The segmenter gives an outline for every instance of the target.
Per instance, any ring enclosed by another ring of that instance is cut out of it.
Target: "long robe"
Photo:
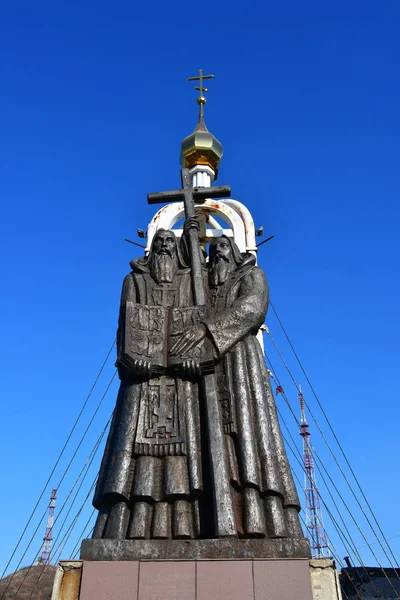
[[[266,317],[269,297],[268,284],[263,271],[254,265],[254,257],[247,255],[242,263],[224,284],[210,289],[211,315],[203,321],[213,342],[217,359],[216,375],[220,397],[221,408],[238,534],[244,537],[303,537],[298,515],[300,505],[283,442],[274,399],[262,351],[256,336]]]
[[[99,512],[93,537],[142,539],[147,538],[183,538],[198,537],[200,533],[198,497],[202,489],[199,412],[198,403],[198,384],[187,379],[165,376],[143,379],[120,370],[121,383],[113,418],[103,458],[93,503]],[[125,322],[124,315],[126,302],[168,308],[186,307],[192,305],[190,269],[179,269],[172,284],[157,284],[150,275],[148,268],[139,261],[131,261],[132,271],[125,279],[122,292],[119,327],[117,337],[118,357],[121,358]]]
[[[213,512],[213,487],[209,461],[204,398],[199,398],[199,383],[185,379],[161,377],[144,380],[122,374],[122,380],[93,503],[99,512],[93,537],[142,539],[147,538],[215,538],[215,516]],[[224,285],[210,291],[210,315],[203,321],[214,348],[221,423],[223,427],[231,493],[235,510],[237,535],[241,537],[303,537],[298,518],[299,502],[284,447],[272,392],[260,345],[256,337],[260,325],[264,322],[268,305],[268,286],[263,271],[254,265],[254,257],[247,256],[242,264]],[[158,286],[142,264],[132,261],[133,272],[125,278],[121,302],[121,316],[126,301],[152,306],[186,307],[192,305],[190,270],[180,269],[173,283]],[[118,351],[120,357],[124,322],[121,317],[118,334]],[[166,432],[165,420],[168,415],[168,436],[157,432],[162,418],[161,431]],[[149,430],[157,433],[149,440]],[[161,397],[156,389],[165,391]]]

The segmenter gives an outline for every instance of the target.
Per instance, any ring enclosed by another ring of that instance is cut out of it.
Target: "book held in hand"
[[[158,376],[165,374],[173,375],[184,361],[193,360],[200,364],[201,374],[214,373],[214,363],[212,355],[211,341],[205,338],[193,348],[181,355],[171,356],[169,350],[178,335],[182,335],[184,331],[202,321],[207,315],[207,307],[194,307],[172,308],[144,305],[127,301],[125,305],[125,313],[124,330],[122,338],[122,349],[120,363],[131,371],[136,360],[150,361],[152,365],[152,376]]]

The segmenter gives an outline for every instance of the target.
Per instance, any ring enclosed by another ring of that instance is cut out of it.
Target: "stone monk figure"
[[[255,265],[255,257],[250,254],[241,254],[235,243],[223,235],[210,245],[208,270],[210,314],[202,323],[187,330],[172,348],[172,352],[185,351],[196,345],[205,335],[211,338],[215,355],[217,384],[225,435],[226,451],[229,467],[231,490],[234,501],[238,536],[243,537],[294,537],[299,538],[303,537],[298,515],[300,504],[283,443],[274,400],[262,351],[256,336],[266,317],[269,299],[268,283],[263,271]]]
[[[128,311],[185,308],[193,305],[190,271],[184,261],[172,231],[157,230],[148,257],[131,262],[132,271],[124,280],[118,334],[118,362],[121,384],[93,503],[99,511],[93,538],[146,539],[214,538],[213,487],[208,464],[208,445],[204,414],[205,399],[201,397],[200,370],[196,361],[186,361],[173,371],[161,372],[151,359],[134,360],[127,364],[123,356],[124,338],[133,318]],[[263,271],[255,265],[255,257],[250,254],[241,254],[235,243],[223,236],[211,244],[208,271],[204,266],[204,275],[208,284],[209,300],[208,313],[198,323],[186,328],[172,341],[164,342],[164,351],[171,357],[178,357],[199,347],[206,342],[210,345],[213,357],[232,496],[238,537],[303,538],[298,518],[299,502],[284,448],[269,379],[260,345],[256,336],[265,319],[268,306],[268,285]]]
[[[118,357],[117,364],[121,381],[117,402],[103,458],[93,504],[99,511],[93,537],[117,539],[176,538],[191,538],[200,536],[198,499],[202,491],[198,385],[195,380],[194,365],[190,360],[172,373],[157,374],[151,359],[136,360],[127,367],[123,363],[123,344],[128,324],[125,315],[127,305],[166,309],[193,305],[191,287],[190,270],[184,262],[173,231],[159,229],[155,234],[148,257],[131,261],[132,272],[126,276],[123,284],[117,341]],[[168,350],[164,339],[164,352]]]

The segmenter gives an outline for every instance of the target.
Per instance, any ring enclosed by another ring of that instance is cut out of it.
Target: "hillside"
[[[56,567],[50,565],[46,567],[42,565],[31,567],[26,567],[0,580],[0,598],[2,598],[9,581],[10,583],[3,600],[50,600],[51,596]]]

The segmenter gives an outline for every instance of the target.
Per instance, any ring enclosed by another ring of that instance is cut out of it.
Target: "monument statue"
[[[189,360],[170,373],[155,362],[167,352],[168,338],[163,336],[164,319],[172,308],[193,306],[190,276],[190,269],[185,265],[173,231],[159,230],[155,236],[148,257],[131,261],[132,272],[124,279],[117,339],[118,367],[121,385],[94,498],[94,506],[100,510],[93,537],[118,538],[179,538],[200,536],[197,514],[198,497],[201,491],[200,443],[197,384],[191,373],[193,362]],[[129,363],[125,354],[125,346],[129,345],[128,334],[132,337],[131,346],[138,356]]]
[[[229,186],[212,186],[222,154],[222,146],[205,127],[203,116],[202,75],[200,71],[199,122],[193,134],[182,142],[182,189],[147,195],[149,204],[183,201],[185,221],[179,244],[172,230],[159,228],[155,231],[147,256],[130,262],[132,271],[125,278],[122,291],[117,339],[117,365],[121,383],[93,502],[99,511],[92,539],[83,541],[81,557],[87,560],[121,560],[170,558],[261,557],[308,557],[309,549],[299,523],[300,506],[283,442],[268,373],[257,335],[266,318],[269,296],[267,280],[253,253],[239,250],[232,234],[214,238],[208,249],[208,263],[197,215],[206,199],[230,197]]]
[[[208,272],[203,269],[206,284],[208,309],[202,318],[176,335],[163,335],[163,319],[166,312],[181,313],[180,309],[193,306],[191,275],[172,231],[157,230],[148,257],[131,261],[132,272],[124,279],[117,340],[120,389],[93,503],[100,510],[93,537],[119,539],[216,538],[213,510],[213,493],[208,464],[207,432],[203,423],[204,390],[199,384],[202,374],[199,347],[207,338],[213,357],[216,386],[222,421],[227,470],[234,514],[235,530],[233,534],[242,537],[302,537],[298,520],[299,502],[283,445],[273,397],[257,333],[265,318],[268,306],[268,285],[263,271],[256,265],[253,254],[241,254],[235,243],[223,235],[210,245]],[[166,352],[175,360],[164,372],[159,360]],[[128,344],[137,353],[129,360],[126,355]],[[194,357],[182,361],[192,350]]]
[[[172,352],[188,351],[206,335],[212,340],[214,354],[218,395],[221,408],[231,489],[235,511],[235,518],[238,536],[246,537],[302,537],[298,516],[300,504],[287,459],[277,417],[275,404],[262,351],[256,336],[266,317],[269,295],[268,283],[263,271],[255,265],[255,257],[251,254],[241,254],[235,243],[223,235],[210,245],[208,270],[210,315],[199,324],[187,330],[172,348]]]

